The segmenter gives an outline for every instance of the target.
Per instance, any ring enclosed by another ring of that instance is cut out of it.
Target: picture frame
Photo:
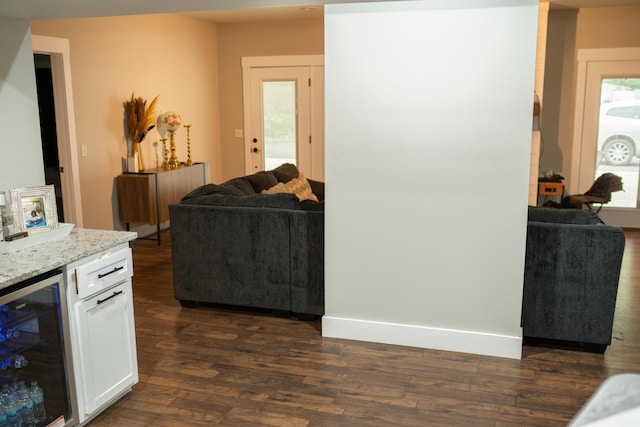
[[[55,194],[55,190],[53,185],[44,185],[46,186],[27,187],[10,189],[11,204],[11,208],[14,218],[14,226],[15,232],[26,232],[29,234],[34,234],[58,227],[57,208]]]

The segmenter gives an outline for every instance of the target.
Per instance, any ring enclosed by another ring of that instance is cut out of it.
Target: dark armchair
[[[530,207],[527,233],[522,316],[523,334],[525,338],[538,338],[578,343],[590,351],[604,352],[611,341],[618,285],[625,242],[624,231],[619,227],[602,224],[597,214],[590,210],[563,209]]]

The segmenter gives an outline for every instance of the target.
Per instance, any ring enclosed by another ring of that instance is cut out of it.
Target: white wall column
[[[530,160],[538,0],[435,0],[325,5],[326,129],[326,256],[324,336],[381,342],[516,358],[522,353],[520,324]]]

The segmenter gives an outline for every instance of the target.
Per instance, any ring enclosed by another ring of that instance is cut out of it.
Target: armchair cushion
[[[528,211],[528,221],[546,222],[572,224],[601,224],[602,221],[595,211],[588,209],[564,209],[548,207],[537,207],[529,206]]]

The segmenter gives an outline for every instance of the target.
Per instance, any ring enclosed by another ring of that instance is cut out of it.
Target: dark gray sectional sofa
[[[619,227],[603,224],[596,213],[587,209],[562,209],[542,207],[529,207],[528,218],[522,314],[523,337],[530,338],[574,342],[591,351],[604,352],[611,341],[620,272],[625,243],[624,231]]]
[[[260,194],[280,181],[286,183],[298,176],[298,169],[293,164],[285,164],[276,169],[230,180],[220,185],[210,184],[198,188],[184,197],[180,203],[169,206],[172,244],[174,295],[184,306],[192,306],[202,302],[264,309],[291,314],[324,315],[324,183],[307,179],[318,200],[299,200],[295,194]]]

